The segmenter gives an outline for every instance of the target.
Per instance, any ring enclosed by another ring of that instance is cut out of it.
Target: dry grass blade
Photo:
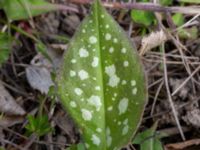
[[[181,150],[193,145],[199,145],[200,143],[200,139],[193,139],[191,140],[190,140],[178,143],[171,144],[167,144],[165,147],[170,150],[170,149]]]
[[[181,126],[179,121],[177,112],[172,99],[170,91],[168,82],[167,67],[166,62],[165,51],[164,44],[162,44],[163,52],[163,58],[164,72],[164,76],[166,88],[169,102],[174,116],[175,120],[181,136],[184,141],[185,139],[185,137]]]
[[[181,29],[190,25],[190,23],[191,25],[193,21],[197,19],[200,15],[200,13],[196,15],[191,19],[181,26],[176,29],[177,30]]]
[[[200,66],[198,66],[192,74],[179,86],[171,95],[174,96],[186,83],[200,70]]]
[[[159,86],[156,92],[153,102],[151,111],[150,115],[153,116],[154,111],[156,103],[158,97],[162,87],[163,87],[164,81],[162,81]]]

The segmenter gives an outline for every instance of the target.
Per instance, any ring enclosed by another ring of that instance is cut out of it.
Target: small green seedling
[[[180,38],[185,39],[196,39],[198,36],[198,30],[196,26],[192,26],[194,27],[184,28],[178,28],[178,32],[177,32]],[[177,13],[173,15],[172,18],[173,21],[176,26],[178,27],[182,26],[185,22],[185,19],[183,14],[181,14]]]
[[[155,124],[154,125],[154,126],[147,130],[145,130],[145,131],[138,134],[136,136],[133,141],[133,144],[137,144],[140,145],[140,150],[163,150],[163,147],[161,141],[160,143],[160,139],[161,137],[157,135],[156,134],[157,123]]]
[[[52,129],[50,125],[48,120],[48,116],[47,115],[43,115],[35,117],[31,115],[28,116],[28,121],[29,121],[27,125],[25,127],[27,130],[28,134],[33,134],[33,133],[37,135],[39,137],[43,136],[47,134],[52,131]]]
[[[73,145],[67,148],[66,150],[85,150],[85,147],[83,143],[80,143],[76,145]]]
[[[154,22],[155,18],[154,14],[151,12],[140,10],[131,10],[131,17],[133,21],[139,24],[141,24],[147,27],[148,26],[149,26]]]
[[[183,14],[177,13],[173,15],[172,18],[173,21],[176,26],[180,26],[184,24],[185,21],[184,18]]]
[[[68,49],[64,55],[63,62],[57,79],[58,87],[58,93],[64,107],[71,115],[74,119],[81,132],[86,149],[91,150],[117,150],[124,146],[130,142],[138,127],[143,113],[147,95],[146,84],[144,72],[136,50],[130,42],[125,33],[101,5],[99,1],[95,0],[91,12],[85,19],[80,26],[71,42],[69,44]]]
[[[153,13],[149,11],[139,10],[134,9],[132,10],[131,11],[131,17],[134,22],[142,25],[146,27],[150,26],[151,25],[152,25],[155,20],[155,17]],[[148,2],[148,0],[140,0],[140,2]]]
[[[132,9],[134,10],[131,10],[131,17],[133,21],[146,27],[150,26],[151,25],[155,22],[156,22],[156,19],[153,12],[141,10]],[[172,0],[161,0],[159,1],[161,5],[166,6],[168,6],[172,4]],[[139,2],[149,2],[149,0],[139,0]]]

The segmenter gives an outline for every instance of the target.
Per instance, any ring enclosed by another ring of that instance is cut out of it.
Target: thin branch
[[[105,7],[119,9],[132,9],[143,10],[156,12],[173,13],[193,14],[199,14],[200,12],[200,7],[194,7],[190,6],[184,7],[165,7],[158,4],[150,3],[138,3],[140,2],[133,3],[135,2],[129,3],[122,3],[116,2],[112,3],[108,2],[102,2]],[[69,2],[81,4],[91,4],[93,0],[69,0]]]

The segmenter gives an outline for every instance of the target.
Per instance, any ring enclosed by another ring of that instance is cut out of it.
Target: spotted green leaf
[[[91,12],[82,23],[76,33],[73,39],[69,44],[68,49],[64,55],[64,59],[57,79],[58,85],[58,92],[64,106],[74,119],[80,129],[85,145],[88,150],[117,150],[129,143],[139,124],[141,119],[146,101],[146,84],[143,70],[135,48],[131,44],[125,33],[101,5],[99,1],[96,0],[92,6]]]

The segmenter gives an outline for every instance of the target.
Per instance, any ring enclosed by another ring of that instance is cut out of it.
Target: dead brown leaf
[[[25,115],[26,112],[25,111],[19,104],[17,104],[15,100],[10,94],[4,87],[1,81],[0,82],[0,112],[3,113],[7,114],[8,115]]]

